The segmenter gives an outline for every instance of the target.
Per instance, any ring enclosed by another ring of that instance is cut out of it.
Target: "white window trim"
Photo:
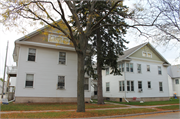
[[[151,83],[152,85],[151,81],[147,81],[147,88],[150,89],[152,89],[152,86]],[[150,88],[148,86],[148,82],[150,82]]]
[[[142,55],[143,57],[152,58],[152,53],[150,52],[142,51]],[[151,54],[151,57],[148,57],[148,54]],[[147,56],[143,56],[144,52],[146,55]]]
[[[90,81],[89,77],[84,77],[87,78],[88,78],[88,90],[83,90],[86,91],[90,91]]]
[[[137,64],[137,73],[140,74],[142,74],[142,66],[141,64]],[[141,67],[140,73],[138,71],[138,65],[140,65]]]
[[[68,56],[67,55],[68,53],[64,51],[58,51],[58,62],[57,60],[58,64],[58,65],[67,66],[67,58]],[[65,59],[66,57],[65,64],[60,64],[59,61],[59,53],[61,52],[65,52],[66,54],[66,56]]]
[[[120,89],[118,90],[120,91],[118,92],[122,92],[126,91],[125,90],[125,81],[123,80],[121,81],[120,80],[119,83],[119,87],[120,88],[120,83],[121,82],[122,89],[121,91],[120,90]],[[124,87],[124,91],[123,91],[123,84],[122,82],[124,82]]]
[[[162,67],[161,66],[156,67],[158,68],[158,75],[162,75]],[[159,67],[161,68],[161,74],[159,74]]]
[[[162,81],[159,82],[159,92],[163,92],[163,82]],[[160,83],[161,82],[162,84],[162,91],[160,91]]]
[[[27,62],[32,62],[36,63],[37,61],[37,55],[38,49],[36,48],[30,47],[28,48],[27,49]],[[35,61],[28,61],[29,51],[29,49],[35,49],[36,51],[35,57]]]
[[[65,38],[66,39],[65,37],[53,34],[48,34],[48,42],[55,43],[63,44],[66,45],[70,45],[70,44],[70,40],[68,38],[68,41],[69,43],[65,44],[63,43],[53,41],[55,42],[52,41],[49,41],[52,36],[56,38],[59,37],[63,38],[62,39],[63,42]]]
[[[179,80],[179,79],[175,79],[175,84],[178,85],[179,83],[180,85]],[[176,80],[178,80],[178,84],[176,82]]]
[[[135,72],[134,71],[134,67],[133,63],[129,63],[128,62],[129,66],[129,71],[127,71],[127,63],[126,64],[126,69],[125,67],[126,71],[126,72],[131,73]],[[133,69],[133,72],[131,72],[131,69],[130,64],[132,64],[133,68],[132,66]]]
[[[35,87],[35,73],[29,72],[27,73],[25,73],[25,84],[24,82],[25,86],[24,84],[24,89],[34,89]],[[26,80],[27,74],[33,74],[34,75],[33,80],[33,87],[26,87]]]
[[[146,65],[146,71],[149,72],[151,72],[151,68],[150,65],[149,65]],[[150,71],[147,70],[148,68],[148,66],[149,66],[149,68]]]
[[[57,79],[56,90],[65,90],[66,88],[66,76],[64,75],[58,75]],[[58,77],[60,76],[64,76],[64,82],[65,84],[63,89],[59,89],[58,86]]]
[[[132,91],[131,87],[131,83],[132,81],[133,83],[134,84],[134,82],[133,80],[127,80],[126,83],[126,90],[129,92],[134,92],[136,90]],[[130,82],[129,87],[130,85],[130,91],[127,90],[127,81],[129,81]],[[133,88],[134,86],[133,84]]]
[[[106,84],[107,83],[109,83],[109,91],[107,91],[105,88],[106,92],[111,92],[110,91],[110,82],[107,82],[106,81],[105,86],[107,89]]]

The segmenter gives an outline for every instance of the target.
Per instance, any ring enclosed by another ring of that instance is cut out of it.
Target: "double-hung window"
[[[151,87],[151,83],[152,82],[148,81],[148,86],[149,90]]]
[[[34,74],[26,74],[26,78],[25,87],[28,88],[33,88],[34,76]]]
[[[29,47],[28,57],[28,61],[35,61],[36,55],[36,49],[30,48]]]
[[[132,81],[127,81],[127,91],[134,91],[134,82]]]
[[[57,89],[65,89],[65,76],[58,76],[58,80]]]
[[[140,73],[141,73],[141,64],[137,64],[137,72]]]
[[[162,74],[161,67],[162,66],[158,66],[158,74],[161,75]]]
[[[84,81],[84,90],[89,90],[89,78],[85,78]]]
[[[66,53],[64,52],[59,52],[59,64],[66,64]]]
[[[175,84],[179,84],[179,79],[175,79]]]
[[[129,72],[133,72],[133,63],[126,63],[126,71]]]
[[[110,83],[108,82],[106,82],[106,91],[110,91]]]
[[[106,68],[106,75],[109,75],[109,68]]]
[[[122,72],[121,68],[122,70],[121,66],[123,65],[119,64],[119,68],[120,72]]]
[[[147,65],[147,71],[150,72],[150,65]]]
[[[133,72],[133,63],[130,63],[130,72]]]
[[[142,81],[138,81],[138,89],[142,89]]]
[[[119,91],[124,91],[124,81],[119,81]]]
[[[159,91],[163,91],[163,87],[162,82],[159,82]]]
[[[126,71],[129,72],[129,63],[126,63]]]
[[[122,72],[124,72],[124,63],[122,63]]]

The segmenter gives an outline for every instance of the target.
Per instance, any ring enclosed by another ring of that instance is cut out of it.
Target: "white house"
[[[171,98],[173,96],[174,96],[175,93],[177,97],[180,97],[180,82],[179,84],[180,80],[180,63],[179,65],[175,65],[169,66],[167,69],[169,77],[168,75],[169,84],[169,88]]]
[[[45,27],[40,29],[25,36],[15,41],[15,46],[13,56],[15,63],[16,61],[17,73],[15,96],[15,102],[17,103],[38,102],[42,103],[49,102],[77,102],[77,67],[78,69],[77,62],[77,55],[75,51],[75,48],[71,45],[72,43],[60,33],[52,28]],[[90,80],[86,75],[85,82],[85,101],[89,103],[91,95],[90,86]]]
[[[103,96],[107,99],[115,101],[131,101],[136,100],[151,101],[155,100],[159,101],[164,100],[168,100],[169,98],[169,92],[167,70],[167,66],[169,66],[168,60],[167,62],[150,43],[146,43],[139,45],[126,51],[124,51],[124,55],[120,56],[118,60],[120,71],[121,69],[122,75],[116,75],[110,74],[111,70],[110,68],[105,68],[107,69],[102,71],[103,83]]]

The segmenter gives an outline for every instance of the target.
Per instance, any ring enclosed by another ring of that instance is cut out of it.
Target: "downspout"
[[[126,83],[126,62],[124,62],[124,86],[125,92],[124,90],[125,94],[124,98],[127,103],[129,103],[129,102],[126,98],[126,86],[127,88]]]

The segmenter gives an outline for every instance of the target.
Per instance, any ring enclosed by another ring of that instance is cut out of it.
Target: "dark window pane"
[[[28,55],[28,61],[35,61],[35,56],[31,55]]]
[[[24,86],[29,87],[33,87],[33,81],[26,81],[26,85]]]

